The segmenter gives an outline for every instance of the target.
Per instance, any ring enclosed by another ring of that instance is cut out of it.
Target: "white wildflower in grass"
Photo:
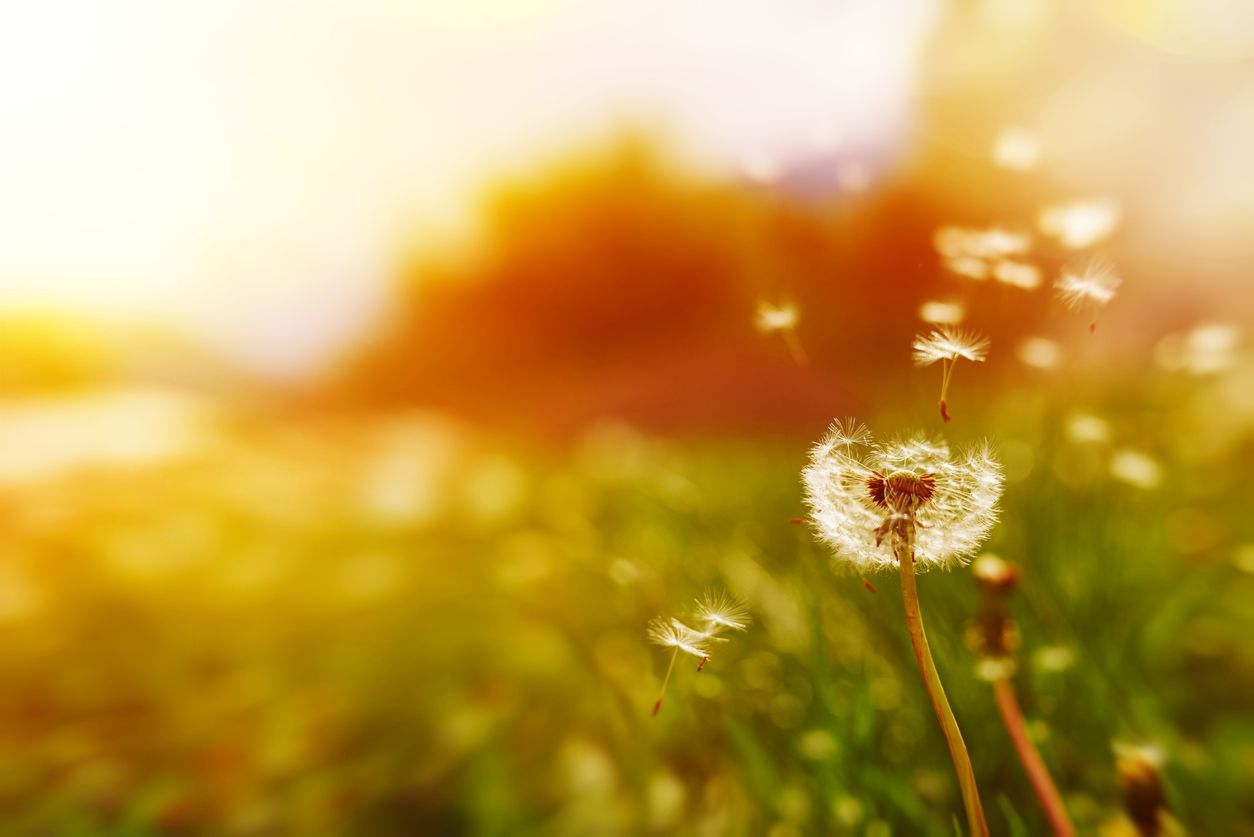
[[[937,362],[942,363],[942,379],[939,404],[940,414],[945,422],[950,421],[947,400],[947,394],[954,367],[959,359],[975,362],[982,362],[987,355],[989,341],[980,334],[968,330],[946,327],[932,330],[928,335],[918,335],[913,344],[914,361],[916,366],[928,366]]]
[[[917,661],[950,750],[961,788],[971,834],[988,835],[971,764],[960,730],[945,695],[926,639],[917,592],[915,568],[949,567],[976,551],[995,523],[1003,481],[1002,471],[986,446],[971,449],[955,457],[944,442],[920,436],[881,445],[873,442],[866,428],[852,421],[834,423],[826,436],[814,448],[802,475],[811,520],[818,536],[832,547],[837,561],[860,571],[897,568],[900,576],[908,631]]]
[[[806,355],[796,335],[796,328],[799,318],[798,308],[792,303],[775,304],[762,300],[757,303],[755,322],[757,330],[763,334],[780,333],[794,361],[799,365],[805,365],[807,360]]]
[[[945,443],[921,436],[888,444],[873,444],[866,428],[850,421],[834,423],[825,437],[813,449],[803,477],[811,520],[819,536],[835,550],[837,561],[863,573],[896,568],[897,559],[888,535],[904,516],[919,524],[914,546],[914,563],[924,569],[951,566],[976,550],[993,525],[1003,481],[1001,469],[986,447],[976,447],[954,458]]]
[[[995,164],[1003,168],[1019,171],[1031,170],[1038,165],[1042,156],[1043,144],[1036,134],[1026,129],[1018,127],[1007,127],[1000,132],[995,140],[991,155]]]
[[[1090,325],[1090,331],[1095,331],[1097,309],[1105,305],[1113,299],[1117,289],[1121,283],[1121,279],[1110,265],[1099,261],[1093,261],[1086,268],[1066,267],[1054,285],[1058,296],[1069,308],[1091,311],[1093,319]]]
[[[1095,200],[1045,207],[1038,216],[1038,226],[1045,235],[1055,238],[1066,248],[1076,250],[1085,249],[1107,238],[1117,226],[1120,216],[1119,206],[1114,202],[1107,200]]]
[[[918,311],[920,319],[927,323],[939,325],[955,325],[961,322],[965,315],[965,310],[962,304],[958,302],[929,301],[922,304]]]
[[[992,272],[993,278],[1002,283],[1027,290],[1031,290],[1040,287],[1042,280],[1040,269],[1034,265],[1029,263],[1007,259],[998,262],[994,267]]]
[[[1041,337],[1033,336],[1022,339],[1016,349],[1016,355],[1023,364],[1039,369],[1047,370],[1056,368],[1061,364],[1063,356],[1062,348],[1057,342]]]
[[[712,646],[727,640],[721,634],[728,631],[742,631],[747,629],[751,620],[744,603],[724,592],[709,591],[696,601],[692,621],[701,627],[694,628],[679,619],[658,617],[651,622],[648,628],[648,638],[653,643],[672,650],[671,658],[657,699],[653,708],[653,716],[658,714],[678,656],[681,652],[699,659],[697,671],[701,671],[709,660]]]

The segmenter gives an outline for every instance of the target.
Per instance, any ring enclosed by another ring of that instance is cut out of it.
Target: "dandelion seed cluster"
[[[921,437],[883,444],[875,443],[865,427],[852,421],[837,422],[812,450],[809,463],[802,473],[811,520],[819,537],[833,548],[837,560],[860,572],[894,569],[897,565],[892,546],[882,535],[885,522],[896,518],[911,517],[916,525],[915,560],[918,570],[951,566],[972,554],[987,536],[997,517],[997,504],[1004,484],[1001,469],[986,445],[975,447],[955,457],[944,442]]]
[[[728,630],[743,631],[749,627],[751,619],[744,604],[725,592],[710,591],[697,600],[694,607],[692,620],[701,627],[695,628],[676,618],[658,617],[651,622],[648,629],[648,638],[655,644],[682,652],[701,659],[709,657],[713,645],[727,640],[720,633]]]

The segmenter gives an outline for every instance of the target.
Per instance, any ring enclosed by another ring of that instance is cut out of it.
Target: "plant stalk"
[[[677,658],[679,649],[677,647],[673,652],[657,699],[653,707],[652,714],[655,718],[659,711]]]
[[[981,837],[988,837],[989,831],[984,815],[971,762],[957,722],[948,702],[927,641],[918,598],[914,570],[914,549],[916,525],[912,516],[902,520],[897,527],[893,539],[893,546],[899,565],[906,621],[914,653],[933,707],[947,742],[960,786],[971,834]]]
[[[998,678],[993,685],[998,710],[1054,833],[1060,837],[1073,837],[1075,832],[1054,782],[1036,747],[1029,737],[1024,719],[1011,681],[1007,678]]]

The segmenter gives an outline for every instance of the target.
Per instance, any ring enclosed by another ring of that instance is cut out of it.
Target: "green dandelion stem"
[[[914,569],[915,521],[911,518],[904,521],[893,538],[893,545],[899,565],[907,627],[916,659],[934,709],[948,745],[961,790],[971,834],[988,837],[989,831],[984,815],[971,762],[957,722],[948,702],[926,638],[917,592]]]
[[[1057,789],[1047,768],[1037,749],[1028,734],[1025,722],[1011,680],[999,677],[994,683],[995,700],[1001,717],[1050,824],[1053,833],[1059,837],[1072,837],[1075,832]]]

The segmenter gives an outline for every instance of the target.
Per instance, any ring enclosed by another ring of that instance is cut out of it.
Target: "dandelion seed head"
[[[1065,268],[1054,286],[1060,299],[1070,308],[1089,306],[1095,307],[1104,305],[1110,301],[1121,283],[1121,279],[1110,265],[1094,262],[1082,270],[1070,266]]]
[[[874,443],[865,432],[852,444],[847,422],[840,422],[812,449],[810,461],[802,473],[810,519],[817,535],[833,549],[836,561],[862,573],[897,567],[891,543],[876,534],[887,518],[910,514],[916,521],[915,560],[919,570],[950,566],[975,552],[995,523],[1003,482],[1002,471],[987,446],[977,446],[956,457],[943,441],[917,436],[884,444]]]
[[[961,303],[955,302],[929,301],[922,304],[919,309],[919,317],[925,322],[940,325],[954,325],[960,323],[965,315],[965,310]]]
[[[1064,247],[1077,250],[1089,247],[1108,237],[1118,225],[1120,214],[1118,204],[1108,200],[1094,200],[1047,207],[1038,215],[1038,225],[1043,233],[1057,239]]]
[[[799,312],[795,305],[788,303],[778,305],[765,301],[759,301],[757,305],[755,322],[758,330],[765,334],[794,329],[799,319]]]
[[[695,620],[703,625],[707,633],[713,633],[723,629],[741,631],[746,630],[752,620],[744,603],[724,591],[708,591],[697,602],[695,613]]]
[[[918,335],[913,343],[914,361],[916,366],[927,366],[942,360],[953,360],[961,358],[974,362],[983,361],[987,355],[989,340],[975,331],[947,327],[932,330],[928,335]]]

